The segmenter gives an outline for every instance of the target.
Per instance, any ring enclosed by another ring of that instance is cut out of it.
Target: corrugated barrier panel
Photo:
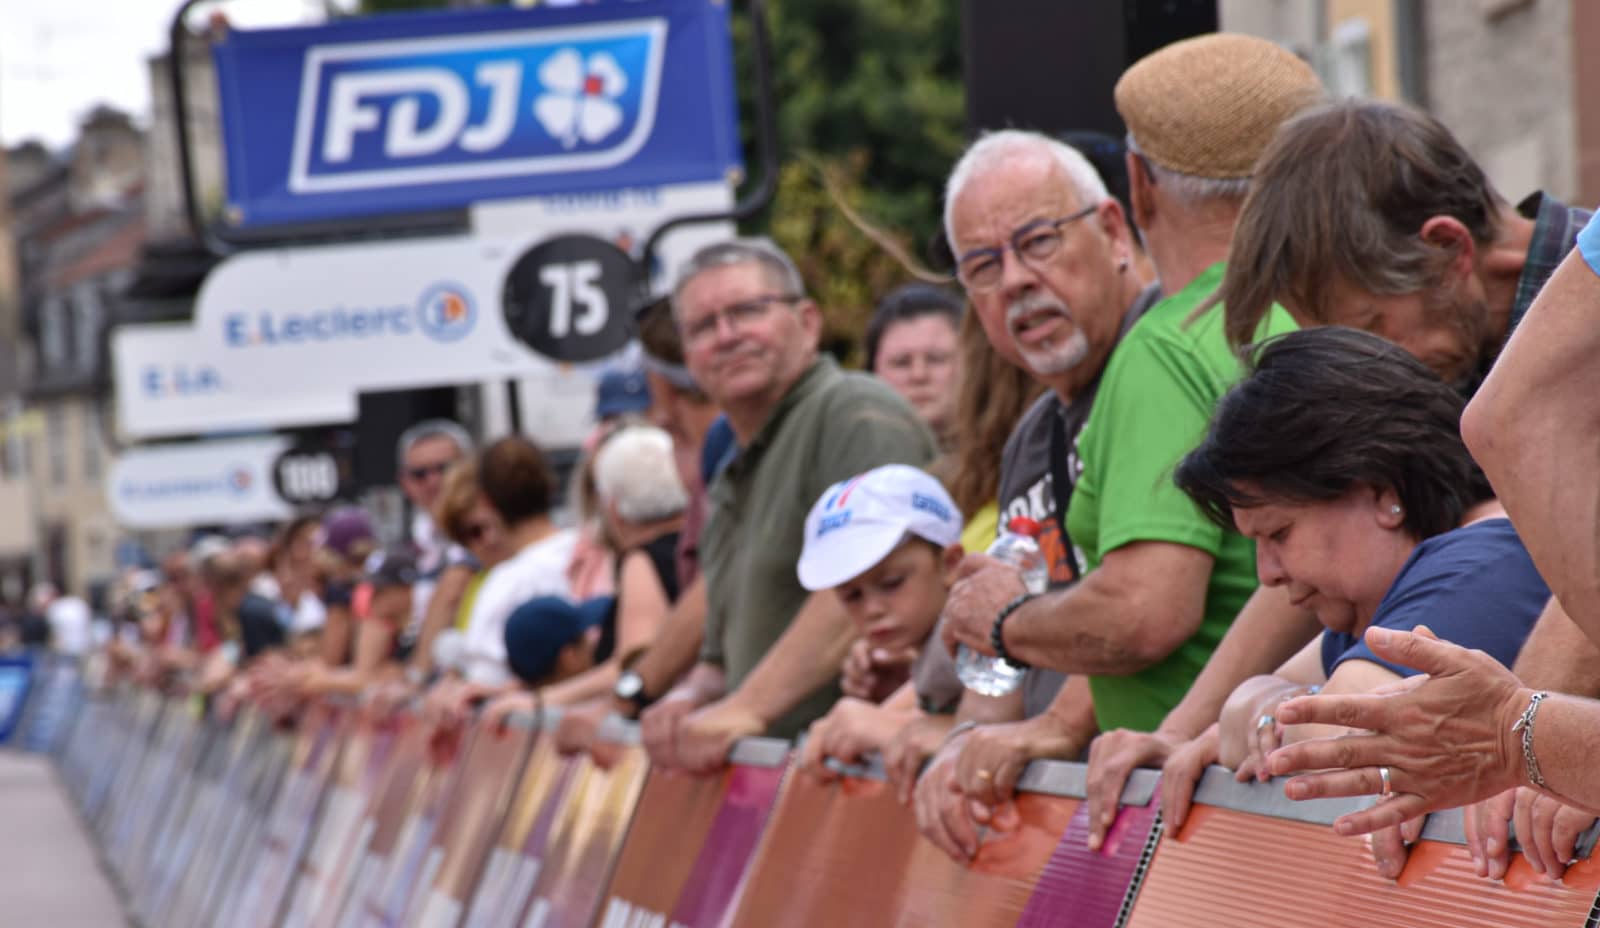
[[[1174,926],[1245,928],[1412,926],[1419,928],[1477,925],[1499,928],[1584,927],[1600,881],[1595,860],[1582,861],[1558,885],[1536,877],[1519,857],[1503,884],[1478,877],[1464,845],[1431,837],[1416,844],[1398,882],[1379,877],[1364,837],[1338,837],[1326,823],[1336,813],[1360,806],[1299,804],[1290,819],[1221,805],[1285,811],[1281,782],[1261,785],[1231,783],[1231,772],[1212,768],[1199,795],[1216,804],[1196,804],[1179,833],[1161,841],[1133,907],[1129,928],[1170,928]],[[1429,833],[1457,831],[1448,820],[1454,813],[1441,813]]]

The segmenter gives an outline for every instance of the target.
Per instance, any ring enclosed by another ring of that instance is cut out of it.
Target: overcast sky
[[[150,96],[146,58],[167,48],[167,31],[180,0],[0,0],[0,137],[0,142],[9,147],[32,137],[57,149],[73,140],[79,121],[98,103],[105,102],[134,114],[141,124],[147,124]],[[230,0],[207,8],[221,7],[235,25],[242,27],[287,24],[305,19],[322,6],[320,0]]]

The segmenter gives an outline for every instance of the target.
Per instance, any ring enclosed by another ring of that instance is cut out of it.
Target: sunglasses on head
[[[404,472],[411,481],[422,481],[431,476],[443,474],[453,465],[454,461],[447,461],[429,465],[406,468]]]

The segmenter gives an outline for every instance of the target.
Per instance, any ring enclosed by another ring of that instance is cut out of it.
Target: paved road
[[[109,880],[99,866],[90,837],[46,758],[0,750],[0,924],[57,928],[114,928],[128,924]]]

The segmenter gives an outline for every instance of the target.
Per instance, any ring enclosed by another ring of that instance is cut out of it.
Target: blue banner
[[[34,665],[32,659],[25,655],[0,656],[0,744],[9,742],[22,720],[31,687]]]
[[[727,6],[722,0],[637,0],[567,8],[499,9],[387,15],[341,20],[316,27],[231,32],[215,49],[232,221],[246,227],[456,208],[484,200],[725,179],[741,163]]]

